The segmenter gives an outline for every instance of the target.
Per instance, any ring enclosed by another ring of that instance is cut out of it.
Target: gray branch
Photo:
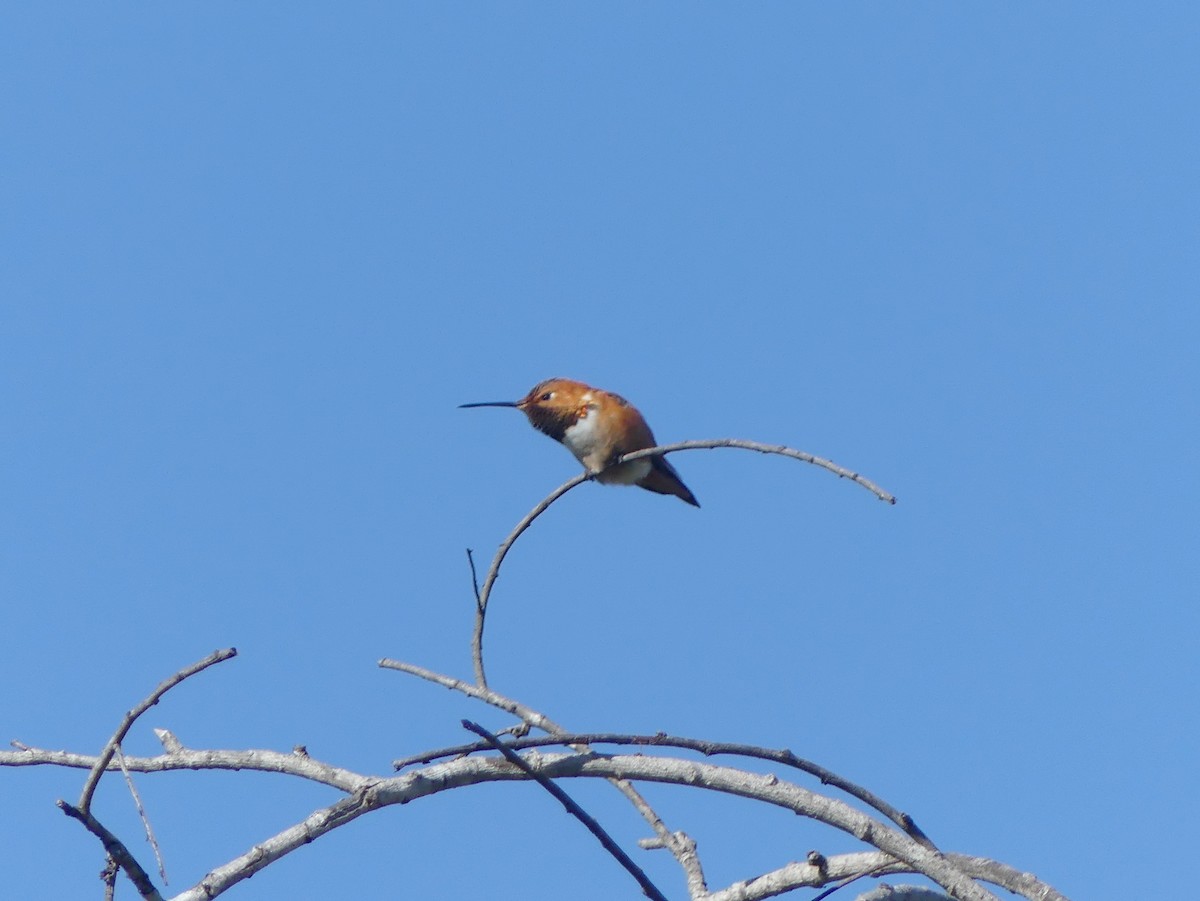
[[[885,502],[895,505],[895,497],[868,479],[831,461],[800,450],[782,445],[773,445],[741,439],[694,440],[642,449],[625,455],[613,465],[648,457],[659,456],[686,450],[733,448],[786,457],[817,466],[860,485]],[[559,486],[531,510],[502,542],[485,576],[482,588],[476,590],[476,614],[472,640],[472,658],[476,683],[486,689],[487,683],[483,655],[483,636],[488,603],[502,563],[515,542],[543,512],[566,493],[593,477],[593,473],[581,473]],[[472,559],[471,567],[474,578],[474,564]]]
[[[532,750],[521,757],[531,770],[549,779],[576,778],[628,779],[691,786],[765,802],[823,822],[877,848],[878,852],[824,857],[820,866],[794,863],[753,880],[696,896],[706,901],[757,901],[800,886],[826,885],[844,875],[874,871],[881,873],[911,872],[928,876],[959,901],[994,901],[995,897],[973,881],[980,878],[1034,901],[1067,901],[1064,897],[1032,876],[986,859],[935,853],[901,832],[845,804],[769,775],[752,774],[735,768],[665,757],[579,753],[543,754]],[[174,901],[208,901],[294,850],[372,810],[486,782],[523,780],[530,776],[498,757],[470,757],[434,765],[389,778],[374,778],[322,765],[302,755],[270,752],[182,750],[151,758],[126,758],[129,770],[148,772],[172,769],[239,769],[248,767],[300,776],[344,788],[347,796],[261,843],[206,876],[200,883],[176,896]],[[22,765],[51,764],[91,768],[100,758],[31,749],[0,754],[0,764],[20,757]],[[330,770],[338,774],[336,782],[328,777]]]
[[[107,768],[117,748],[136,720],[147,710],[156,704],[166,692],[191,676],[196,674],[213,665],[236,656],[236,649],[232,648],[214,652],[202,660],[179,671],[158,685],[149,696],[127,713],[99,756],[95,766],[85,783],[77,808],[86,814],[90,809],[91,802],[101,776]]]
[[[370,778],[302,755],[284,753],[268,750],[197,750],[182,748],[154,757],[124,756],[125,768],[131,772],[149,773],[182,770],[247,770],[285,774],[321,783],[349,793],[359,790]],[[47,765],[91,770],[99,761],[100,757],[64,751],[27,747],[16,751],[0,751],[0,766],[42,766]],[[120,767],[115,760],[109,760],[106,770],[119,771]]]

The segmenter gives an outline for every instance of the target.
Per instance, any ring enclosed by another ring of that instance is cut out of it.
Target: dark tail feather
[[[699,507],[700,505],[692,493],[683,482],[674,468],[664,457],[652,457],[652,464],[650,472],[639,482],[639,486],[656,493],[676,496],[691,505]]]

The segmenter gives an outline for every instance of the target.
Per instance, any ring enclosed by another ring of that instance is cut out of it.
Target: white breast
[[[598,427],[597,406],[591,402],[590,394],[583,398],[586,407],[584,414],[572,425],[566,429],[562,442],[591,473],[599,473],[608,461],[611,453],[611,446],[606,435]],[[605,469],[598,479],[601,483],[620,484],[636,484],[648,474],[652,465],[650,459],[642,459],[616,467]]]
[[[589,465],[587,458],[596,451],[601,440],[597,426],[597,407],[590,394],[582,397],[585,405],[583,415],[573,424],[567,428],[564,434],[563,442],[578,459],[594,471],[593,467]]]

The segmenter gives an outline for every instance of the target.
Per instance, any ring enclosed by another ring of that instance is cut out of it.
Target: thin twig
[[[744,449],[766,454],[779,455],[817,466],[860,485],[885,502],[895,505],[895,497],[868,479],[831,461],[800,450],[782,445],[772,445],[740,439],[715,439],[686,441],[644,449],[624,455],[615,465],[648,457],[661,456],[683,450],[730,448]],[[487,683],[483,658],[483,635],[488,603],[502,563],[516,540],[549,506],[569,491],[593,477],[593,473],[581,473],[554,490],[525,516],[501,544],[491,564],[476,598],[476,614],[472,640],[472,656],[475,678],[479,686],[486,687]]]
[[[507,745],[514,750],[559,745],[575,747],[608,744],[679,748],[699,752],[706,756],[731,755],[764,760],[798,769],[816,777],[824,784],[832,785],[875,809],[887,817],[913,838],[931,850],[936,850],[935,845],[916,824],[910,816],[868,790],[815,763],[798,757],[786,749],[778,750],[738,743],[719,742],[662,734],[649,735],[617,733],[597,733],[569,734],[563,733],[546,737],[533,736],[511,740]],[[417,763],[429,763],[438,759],[463,756],[491,749],[486,741],[444,748],[397,760],[393,764],[396,771]]]
[[[147,839],[152,849],[156,859],[159,874],[166,885],[169,881],[165,869],[165,865],[159,845],[130,772],[127,766],[122,749],[118,746],[115,753],[115,757],[124,777],[145,831]]]
[[[783,456],[820,467],[842,478],[855,482],[888,504],[896,504],[896,498],[876,484],[858,473],[838,465],[827,459],[783,445],[773,445],[740,439],[714,439],[685,441],[638,450],[624,455],[619,462],[627,462],[647,457],[660,456],[678,451],[696,449],[736,448]]]
[[[562,733],[566,731],[551,719],[526,706],[491,689],[438,673],[416,665],[384,657],[377,663],[380,667],[399,671],[414,675],[479,700],[513,715],[535,727],[552,734]]]
[[[473,552],[471,548],[467,548],[466,553],[469,565],[471,576],[473,591],[477,607],[478,608],[480,604],[480,590],[475,562],[473,556]]]
[[[162,896],[151,881],[148,875],[122,842],[96,819],[90,811],[81,809],[61,800],[56,803],[64,813],[82,823],[86,829],[100,840],[106,852],[125,872],[143,899],[150,901],[163,901]]]
[[[156,703],[168,691],[189,677],[215,664],[235,656],[237,652],[235,648],[217,651],[200,661],[181,670],[163,682],[144,700],[126,714],[121,723],[100,754],[85,783],[78,805],[79,810],[85,813],[89,812],[93,796],[101,776],[108,766],[116,749],[138,717]]]
[[[533,779],[555,798],[594,835],[601,844],[630,874],[638,883],[645,895],[655,901],[668,901],[644,872],[620,847],[594,818],[549,778],[533,770],[519,755],[493,734],[481,726],[468,720],[462,720],[462,726],[480,736],[493,747],[502,753],[509,762]]]
[[[483,585],[476,597],[476,615],[472,641],[472,657],[476,683],[483,688],[488,687],[483,660],[483,635],[487,604],[494,584],[498,577],[501,564],[515,541],[552,503],[574,488],[591,478],[590,474],[582,472],[554,490],[521,520],[500,546],[485,577]]]

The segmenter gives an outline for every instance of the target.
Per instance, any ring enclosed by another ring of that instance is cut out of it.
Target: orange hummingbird
[[[656,493],[673,495],[694,506],[700,506],[675,469],[662,455],[613,465],[624,454],[657,445],[653,434],[639,411],[620,395],[565,378],[552,378],[539,383],[522,400],[462,404],[460,408],[487,407],[509,407],[521,410],[535,428],[567,447],[597,481],[607,484],[634,484]]]

